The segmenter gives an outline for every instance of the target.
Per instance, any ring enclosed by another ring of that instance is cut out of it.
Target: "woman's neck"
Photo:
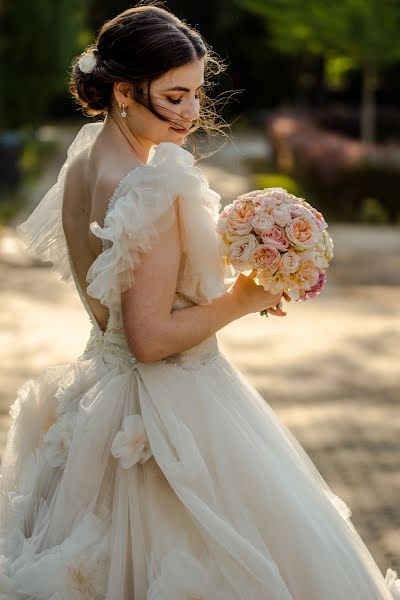
[[[154,145],[148,140],[140,139],[133,134],[123,119],[119,119],[108,113],[103,125],[103,131],[107,134],[111,135],[126,145],[139,163],[143,164],[147,164],[150,151]]]

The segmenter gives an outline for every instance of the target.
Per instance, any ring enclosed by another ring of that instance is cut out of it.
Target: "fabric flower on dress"
[[[66,413],[50,427],[43,437],[43,446],[46,459],[49,465],[55,468],[64,466],[66,462],[78,416],[78,413]]]
[[[35,560],[30,560],[22,568],[18,569],[15,575],[15,580],[20,596],[25,595],[40,600],[104,600],[107,588],[107,583],[109,568],[109,537],[107,531],[108,523],[92,513],[87,513],[75,527],[70,535],[60,545],[54,546]]]
[[[124,417],[122,430],[117,433],[113,441],[111,448],[111,452],[114,457],[120,459],[121,466],[126,469],[131,467],[138,462],[143,463],[152,456],[152,452],[149,443],[142,416],[139,414]]]

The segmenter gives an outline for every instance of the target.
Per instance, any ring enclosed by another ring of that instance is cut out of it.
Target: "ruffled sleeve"
[[[28,252],[36,258],[52,263],[52,269],[60,275],[61,279],[67,282],[73,281],[69,261],[66,241],[62,224],[62,206],[66,173],[71,162],[83,149],[92,144],[103,126],[103,122],[86,124],[82,127],[68,149],[67,158],[60,170],[56,184],[50,189],[27,219],[17,227],[16,231],[26,244]]]
[[[88,293],[112,310],[120,306],[120,294],[134,284],[134,272],[140,264],[140,253],[151,251],[161,232],[171,226],[176,216],[174,202],[178,197],[182,252],[182,261],[178,277],[177,291],[189,297],[197,304],[205,304],[224,293],[226,268],[221,254],[216,226],[220,208],[220,196],[209,188],[208,183],[201,170],[194,165],[194,158],[189,152],[172,143],[159,144],[147,165],[137,168],[128,175],[118,189],[111,202],[102,227],[96,222],[91,223],[91,231],[103,241],[103,251],[92,264],[87,274]]]

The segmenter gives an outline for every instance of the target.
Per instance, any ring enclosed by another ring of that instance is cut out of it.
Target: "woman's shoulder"
[[[140,165],[128,157],[121,159],[111,152],[106,152],[97,138],[92,145],[81,150],[69,163],[65,178],[64,199],[65,204],[80,204],[83,196],[89,200],[91,218],[103,223],[102,213],[104,217],[110,199],[126,175]]]

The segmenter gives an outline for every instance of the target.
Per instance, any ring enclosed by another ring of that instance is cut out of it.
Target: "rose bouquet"
[[[284,291],[297,301],[303,301],[315,296],[323,289],[326,279],[326,271],[333,256],[333,242],[327,231],[327,224],[322,214],[302,198],[296,197],[282,188],[267,188],[263,190],[256,190],[240,196],[224,208],[219,217],[217,228],[221,238],[221,250],[226,262],[238,271],[243,272],[256,270],[255,281],[273,295]],[[269,316],[265,309],[259,314]]]

